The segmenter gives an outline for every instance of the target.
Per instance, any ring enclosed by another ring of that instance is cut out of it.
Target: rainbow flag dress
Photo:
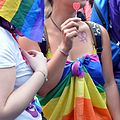
[[[0,0],[0,16],[9,22],[17,28],[22,34],[30,39],[39,42],[37,41],[41,42],[43,33],[44,21],[44,0]]]
[[[106,95],[104,89],[104,78],[103,78],[101,65],[99,61],[98,55],[94,54],[89,54],[91,55],[86,55],[80,58],[78,58],[74,61],[67,61],[64,70],[63,75],[60,81],[56,87],[52,90],[44,97],[42,99],[40,96],[40,100],[45,117],[49,120],[112,120],[110,114],[106,105]]]

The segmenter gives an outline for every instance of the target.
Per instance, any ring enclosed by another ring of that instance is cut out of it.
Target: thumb
[[[29,53],[24,50],[21,50],[22,55],[26,58],[29,59],[30,57],[30,55],[28,54]]]

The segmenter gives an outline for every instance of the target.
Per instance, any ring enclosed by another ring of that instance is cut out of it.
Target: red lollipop
[[[73,5],[74,10],[78,11],[80,8],[80,3],[78,2],[74,2]]]
[[[80,8],[80,3],[78,2],[74,2],[73,4],[73,8],[76,12],[75,18],[76,16],[77,18],[77,12]]]

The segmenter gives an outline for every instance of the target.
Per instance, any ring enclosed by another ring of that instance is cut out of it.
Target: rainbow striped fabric
[[[42,35],[43,35],[44,19],[44,0],[0,0],[0,16],[7,20],[7,21],[12,23],[21,33],[30,39],[34,40],[35,41],[41,41]]]
[[[106,105],[106,97],[103,85],[104,85],[104,81],[102,73],[102,69],[99,60],[98,56],[96,54],[93,54],[89,55],[85,55],[84,57],[80,58],[79,58],[75,61],[67,61],[62,78],[58,85],[50,92],[43,98],[40,98],[40,99],[45,117],[49,120],[112,120]]]

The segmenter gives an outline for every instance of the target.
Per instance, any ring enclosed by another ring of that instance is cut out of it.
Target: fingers
[[[35,50],[28,50],[30,51],[26,51],[31,55],[35,55],[39,53],[43,53]]]
[[[72,27],[74,28],[66,29],[62,32],[66,35],[68,33],[75,31],[77,32],[78,31],[76,27]]]
[[[68,28],[76,27],[77,30],[79,28],[79,24],[73,21],[70,21],[69,23],[61,27],[61,31],[62,31]]]
[[[78,22],[82,20],[78,18],[71,18],[67,20],[61,25],[61,30],[66,38],[70,38],[71,37],[72,38],[77,36],[77,32],[79,28],[79,23]],[[72,37],[72,35],[73,35],[73,36]]]
[[[64,35],[66,38],[67,39],[69,39],[77,36],[78,34],[76,27],[72,27],[74,28],[66,29],[63,31]]]
[[[70,39],[76,37],[77,35],[77,31],[73,31],[71,32],[66,34],[66,39]]]
[[[25,50],[23,50],[21,51],[21,52],[23,56],[25,56],[28,60],[30,56]]]
[[[44,60],[47,61],[47,59],[42,52],[40,52],[35,50],[31,50],[27,52],[29,53],[28,54],[32,56],[33,57],[39,57],[40,60]]]
[[[73,17],[75,18],[70,18],[65,21],[61,26],[61,28],[71,22],[76,22],[76,23],[81,21],[81,18],[77,18]]]
[[[27,52],[24,50],[21,51],[22,53],[26,58],[35,57],[39,54],[39,55],[44,56],[42,52],[39,52],[35,50],[31,50]]]
[[[62,40],[63,44],[64,48],[65,46],[65,50],[67,47],[67,50],[70,50],[72,48],[73,40],[74,37],[77,37],[78,33],[79,26],[79,22],[82,20],[79,18],[71,18],[67,20],[61,25],[61,29],[63,36],[63,42]]]

